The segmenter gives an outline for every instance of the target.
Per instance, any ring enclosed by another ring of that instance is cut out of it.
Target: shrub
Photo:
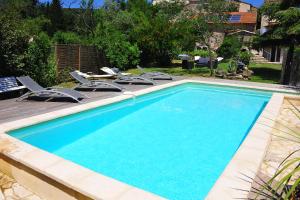
[[[244,64],[249,65],[251,57],[252,57],[252,54],[248,51],[243,51],[239,53],[239,60],[244,63]]]
[[[232,37],[225,37],[223,42],[222,44],[217,51],[218,55],[227,59],[232,58],[237,56],[239,52],[242,45],[238,39],[239,38],[234,37],[230,36]]]
[[[228,71],[229,73],[233,73],[236,72],[237,66],[237,61],[233,59],[230,59],[228,67]]]
[[[94,44],[97,48],[105,53],[105,55],[109,62],[113,67],[117,67],[123,70],[127,69],[132,66],[136,66],[139,62],[140,51],[137,45],[138,44],[132,44],[128,41],[123,33],[110,27],[107,27],[107,29],[104,29],[98,28],[95,34]]]
[[[54,43],[61,44],[79,44],[81,43],[81,39],[80,38],[76,33],[70,32],[63,32],[59,31],[55,33],[52,40],[53,40]]]
[[[28,45],[29,36],[23,28],[22,26],[22,22],[13,16],[4,14],[0,12],[0,76],[11,76],[9,75],[17,76],[22,74],[19,67],[23,65],[19,62],[20,58],[19,57],[23,55]]]
[[[189,54],[193,55],[191,56],[196,56],[205,57],[209,57],[209,53],[208,50],[204,50],[200,49],[199,50],[195,50]],[[215,57],[217,56],[215,52],[212,52],[212,56]]]
[[[138,64],[139,62],[139,50],[136,44],[132,45],[127,41],[121,41],[118,43],[109,43],[102,48],[104,50],[106,58],[108,59],[110,64],[115,67],[117,67],[123,70],[124,70],[130,67],[130,66],[134,66]]]
[[[50,20],[44,17],[38,17],[34,18],[31,18],[23,20],[23,27],[25,32],[32,36],[37,35],[41,32],[47,30],[47,26],[48,27],[51,25]]]
[[[23,58],[24,62],[24,66],[22,67],[23,73],[23,74],[31,76],[32,78],[40,84],[44,86],[50,86],[54,84],[55,83],[56,75],[56,68],[54,56],[52,52],[51,51],[51,42],[48,36],[44,33],[40,33],[38,36],[33,39],[25,53]]]
[[[57,72],[57,81],[55,82],[60,83],[72,81],[72,79],[70,75],[70,72],[74,71],[74,68],[69,66],[65,67],[63,69],[59,69]]]

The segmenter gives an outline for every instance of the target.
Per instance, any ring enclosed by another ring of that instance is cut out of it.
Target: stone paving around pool
[[[300,109],[300,100],[285,100],[280,114],[276,123],[276,126],[273,131],[274,131],[272,136],[270,145],[264,160],[262,164],[261,171],[269,177],[273,175],[281,162],[290,154],[298,149],[299,149],[299,143],[291,141],[296,139],[290,134],[298,133],[300,137],[300,117],[300,112],[298,118],[296,115],[296,108]],[[299,157],[300,153],[296,154],[292,157]],[[295,109],[292,104],[296,106]]]
[[[298,134],[298,138],[300,135],[300,114],[297,110],[300,110],[300,99],[285,99],[279,115],[276,121],[275,127],[273,129],[270,143],[264,159],[261,166],[258,176],[264,180],[264,181],[268,181],[276,172],[279,166],[285,158],[293,152],[299,149],[299,145],[300,139],[296,139],[291,135]],[[300,157],[300,152],[298,152],[289,158],[291,159],[296,157]],[[253,183],[253,187],[258,188],[257,184]],[[256,181],[262,183],[257,176]],[[285,173],[278,177],[279,178],[287,174]],[[250,194],[249,197],[254,197],[254,194]]]
[[[4,174],[0,171],[0,200],[41,200],[41,198],[40,198],[36,195],[19,184],[13,179]]]

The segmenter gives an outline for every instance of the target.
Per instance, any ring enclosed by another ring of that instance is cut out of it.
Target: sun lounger
[[[106,78],[110,78],[115,76],[113,75],[107,74],[97,75],[93,74],[89,74],[82,72],[81,72],[77,70],[74,71],[76,72],[83,77],[89,79],[93,79]]]
[[[48,100],[47,101],[52,99],[66,97],[64,98],[69,98],[79,103],[81,99],[88,98],[88,97],[72,89],[58,88],[44,88],[41,86],[28,76],[23,76],[21,77],[17,77],[17,80],[25,86],[25,87],[30,91],[18,98],[18,101],[22,100],[26,98],[34,96],[39,97],[45,98]]]
[[[141,67],[138,65],[137,64],[137,68],[142,72],[141,76],[149,78],[155,80],[173,80],[173,77],[168,74],[160,72],[145,72],[145,70]]]
[[[109,74],[115,75],[116,77],[116,79],[112,82],[120,84],[135,84],[148,85],[152,85],[156,84],[150,79],[145,77],[140,76],[136,76],[130,75],[127,73],[116,72],[110,68],[106,67],[102,67],[101,70]]]
[[[69,74],[73,77],[73,78],[79,82],[79,85],[76,86],[75,89],[83,89],[95,91],[100,90],[105,90],[118,91],[122,91],[122,89],[121,87],[117,85],[112,83],[107,83],[109,82],[99,80],[95,81],[89,80],[80,75],[75,71],[74,71]]]
[[[122,75],[122,76],[126,76],[131,75],[131,73],[127,73],[116,71],[115,71],[111,68],[107,67],[103,67],[100,69],[104,72],[108,74],[116,77]]]

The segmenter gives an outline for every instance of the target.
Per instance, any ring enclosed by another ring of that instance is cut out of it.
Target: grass
[[[252,63],[249,68],[254,72],[254,75],[252,76],[250,81],[257,82],[271,83],[278,84],[280,79],[281,71],[282,66],[279,64],[258,64]]]
[[[249,81],[254,82],[259,82],[277,84],[279,83],[281,70],[281,65],[279,64],[261,64],[251,63],[248,68],[254,72],[254,74]],[[172,75],[181,76],[195,76],[208,77],[210,76],[210,72],[209,68],[205,67],[198,68],[198,67],[194,68],[191,70],[182,69],[180,65],[179,67],[177,62],[177,66],[169,67],[159,67],[145,68],[145,71],[149,72],[158,71],[168,73]],[[225,63],[221,63],[218,65],[218,69],[221,69],[226,71],[228,68],[228,64],[226,61]],[[137,69],[129,69],[127,72],[137,75],[141,72]]]
[[[254,73],[254,74],[249,81],[253,82],[257,82],[277,84],[279,83],[281,70],[281,65],[277,64],[259,64],[251,63],[249,67]],[[181,76],[195,77],[196,76],[205,77],[209,77],[210,76],[210,72],[209,68],[205,67],[200,67],[202,68],[197,67],[192,69],[193,70],[182,69],[180,63],[176,62],[173,66],[169,67],[159,67],[145,68],[145,71],[149,72],[158,71],[167,73],[172,75]],[[57,87],[71,88],[75,87],[76,83],[74,82],[69,81],[69,82],[60,83]],[[218,69],[221,69],[226,71],[228,68],[228,64],[227,62],[223,62],[218,65]],[[134,68],[136,69],[130,69],[126,71],[128,72],[137,75],[141,73],[138,69]]]
[[[164,68],[153,67],[151,68],[145,68],[145,71],[150,72],[158,71],[161,72],[167,73],[172,75],[181,76],[203,76],[207,77],[210,75],[210,71],[209,68],[195,68],[191,70],[183,69],[180,67],[167,67],[169,68],[164,67]],[[137,69],[129,69],[127,72],[131,73],[135,75],[139,75],[141,72]]]
[[[72,81],[68,81],[70,82],[64,82],[57,85],[56,86],[56,87],[69,88],[74,88],[76,85],[76,83]]]

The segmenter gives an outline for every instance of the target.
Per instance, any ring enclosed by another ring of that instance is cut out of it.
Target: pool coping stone
[[[234,199],[246,193],[232,188],[250,190],[252,185],[238,177],[242,173],[250,177],[254,177],[260,166],[266,152],[270,139],[270,134],[271,128],[263,125],[267,117],[273,119],[268,121],[268,125],[272,125],[278,115],[285,96],[299,98],[293,94],[282,94],[277,92],[291,92],[290,90],[278,89],[268,89],[264,87],[250,86],[226,83],[221,83],[210,81],[201,81],[189,79],[176,81],[161,85],[159,85],[133,92],[128,91],[119,96],[103,99],[72,107],[59,110],[14,121],[0,124],[0,143],[5,142],[5,146],[0,146],[0,153],[7,157],[23,164],[40,173],[45,175],[50,178],[93,199],[117,199],[126,200],[135,197],[142,199],[153,200],[164,199],[164,198],[106,176],[100,174],[57,156],[14,138],[6,133],[6,132],[50,120],[105,105],[132,98],[134,96],[138,96],[159,90],[186,83],[198,83],[222,86],[226,86],[250,89],[256,89],[275,92],[254,125],[246,138],[210,191],[206,198],[207,200],[224,199]],[[42,162],[40,158],[45,158]]]

